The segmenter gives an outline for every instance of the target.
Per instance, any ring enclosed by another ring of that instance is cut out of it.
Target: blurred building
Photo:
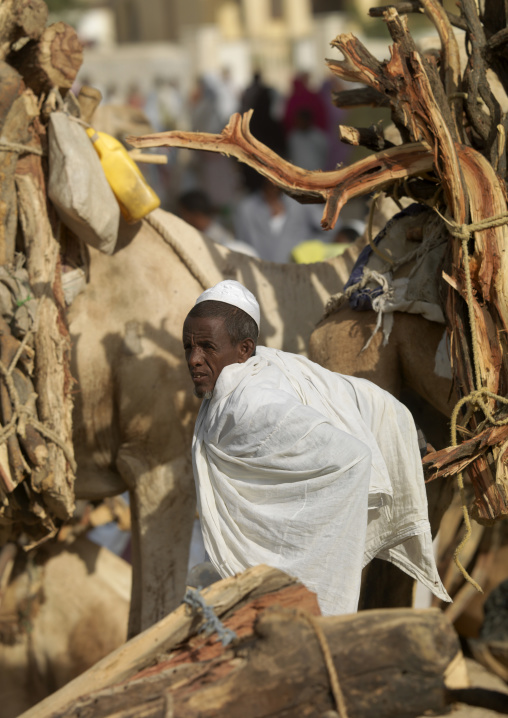
[[[290,78],[296,69],[319,71],[323,63],[325,48],[321,47],[318,25],[326,21],[326,16],[332,15],[339,20],[326,43],[339,31],[344,23],[344,13],[339,12],[346,7],[348,0],[127,0],[109,0],[108,4],[114,13],[118,44],[170,42],[184,48],[188,56],[193,76],[226,68],[231,71],[237,84],[244,85],[254,69],[259,69],[268,82],[283,91],[287,89]]]

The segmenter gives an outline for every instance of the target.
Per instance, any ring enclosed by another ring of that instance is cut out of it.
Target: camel
[[[128,564],[107,550],[80,537],[69,550],[63,543],[43,546],[34,557],[20,556],[22,566],[16,562],[14,569],[15,577],[1,595],[0,616],[0,693],[2,697],[2,718],[14,718],[86,670],[125,641],[127,630],[131,570]]]
[[[310,333],[322,314],[328,296],[342,289],[359,250],[349,251],[340,257],[314,265],[282,265],[262,261],[229,250],[209,240],[174,215],[158,209],[139,225],[122,227],[116,251],[111,257],[90,248],[89,280],[83,292],[75,298],[68,312],[73,351],[72,372],[78,383],[73,417],[75,454],[77,462],[76,497],[96,500],[130,490],[132,521],[133,584],[129,627],[130,637],[158,620],[175,608],[183,596],[190,539],[195,511],[195,493],[190,456],[191,439],[199,402],[194,398],[181,344],[181,332],[184,318],[205,286],[211,286],[224,278],[236,278],[254,292],[261,306],[261,343],[296,353],[306,353]]]

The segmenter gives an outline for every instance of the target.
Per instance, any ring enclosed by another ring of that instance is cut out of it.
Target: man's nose
[[[192,347],[188,356],[188,364],[190,368],[198,366],[202,363],[202,353],[199,347]]]

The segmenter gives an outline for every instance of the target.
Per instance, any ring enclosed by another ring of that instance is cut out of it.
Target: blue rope
[[[219,640],[221,641],[223,646],[227,646],[237,637],[235,632],[225,626],[220,620],[215,613],[213,607],[207,604],[200,593],[199,589],[187,588],[183,601],[196,613],[201,612],[205,621],[198,632],[204,632],[209,635],[216,632]]]

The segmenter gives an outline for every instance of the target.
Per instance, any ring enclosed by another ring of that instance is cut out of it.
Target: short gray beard
[[[202,393],[198,393],[198,392],[195,388],[194,393],[197,398],[209,400],[211,399],[213,395],[213,391],[209,391]]]

